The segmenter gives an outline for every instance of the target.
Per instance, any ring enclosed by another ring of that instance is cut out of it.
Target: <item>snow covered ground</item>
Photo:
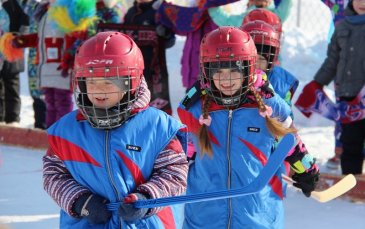
[[[44,153],[43,151],[26,149],[1,145],[0,150],[0,227],[15,229],[26,229],[30,228],[43,229],[51,229],[58,228],[58,218],[59,208],[45,192],[42,187],[41,158]],[[302,229],[306,228],[321,229],[325,228],[338,229],[348,228],[359,229],[365,228],[365,204],[357,204],[342,200],[335,200],[328,203],[321,204],[305,196],[301,193],[289,187],[287,196],[285,200],[286,210],[286,228]],[[284,27],[285,33],[285,39],[281,51],[283,67],[297,76],[300,81],[300,85],[294,100],[295,101],[303,86],[311,80],[324,59],[326,50],[326,35],[328,28],[323,28],[318,29],[312,28],[308,31],[295,27],[295,20],[298,15],[293,13]],[[294,108],[295,121],[300,130],[300,134],[310,153],[316,156],[321,167],[325,161],[333,155],[334,149],[333,123],[314,114],[311,119],[307,119]],[[185,37],[178,37],[176,45],[168,51],[168,65],[170,77],[170,93],[174,110],[186,90],[181,86],[180,65],[180,58]],[[28,92],[26,75],[22,73],[21,82],[22,101],[21,126],[31,128],[34,122],[33,118],[32,101]],[[307,0],[305,1],[294,1],[294,8],[298,7],[296,2],[302,2],[304,7],[309,7],[322,13],[324,18],[330,14],[316,0]],[[327,92],[333,97],[332,87],[328,87]]]

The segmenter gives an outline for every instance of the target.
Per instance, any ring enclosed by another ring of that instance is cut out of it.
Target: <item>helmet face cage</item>
[[[76,103],[78,107],[92,127],[100,129],[111,129],[121,125],[131,116],[132,105],[138,98],[138,94],[140,87],[140,77],[132,76],[137,72],[137,76],[139,70],[135,68],[117,67],[101,67],[97,68],[76,68],[73,72],[72,82],[73,84],[73,91]],[[102,80],[106,80],[110,81],[117,86],[118,90],[99,93],[91,93],[87,91],[87,83],[100,81]],[[105,108],[97,107],[91,102],[89,98],[98,97],[96,96],[116,97],[120,96],[120,99],[117,103]],[[130,72],[132,73],[126,76],[114,75],[116,72]],[[83,77],[83,72],[88,71],[88,76]],[[132,82],[138,81],[137,85],[133,85]],[[92,72],[97,72],[94,78]],[[101,75],[100,72],[104,72],[104,75]],[[114,73],[113,75],[108,74],[111,72]]]
[[[237,59],[229,61],[207,62],[203,64],[202,72],[201,77],[201,82],[204,82],[203,85],[208,95],[214,100],[216,104],[232,108],[232,107],[236,107],[244,103],[247,94],[249,90],[249,86],[252,84],[251,80],[253,76],[255,65],[255,61],[256,57],[252,56],[251,60],[245,60]],[[219,88],[215,85],[235,85],[237,86],[230,87],[226,90],[226,94]],[[229,69],[231,73],[222,73],[220,69]],[[237,87],[238,83],[241,86]],[[233,73],[240,73],[238,75]]]
[[[278,59],[279,47],[272,46],[270,45],[266,45],[263,43],[259,43],[254,42],[256,43],[257,54],[262,57],[264,57],[267,62],[267,66],[266,69],[262,69],[267,73],[269,73],[277,61]],[[260,39],[265,39],[261,37]]]
[[[246,24],[241,27],[242,30],[248,32],[251,36],[255,44],[257,50],[257,54],[262,57],[264,57],[267,62],[266,69],[262,69],[267,73],[269,73],[277,61],[278,60],[278,56],[280,49],[280,40],[279,33],[272,26],[268,24],[263,21],[254,21]]]
[[[201,74],[200,79],[202,86],[206,91],[208,96],[212,98],[216,104],[224,106],[230,109],[238,106],[245,102],[247,94],[252,83],[255,67],[257,54],[255,45],[250,35],[246,32],[235,27],[227,26],[223,26],[210,32],[203,37],[200,47],[200,56]]]

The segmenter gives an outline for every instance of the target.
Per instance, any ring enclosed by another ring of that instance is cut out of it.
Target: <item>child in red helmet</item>
[[[201,76],[200,80],[201,88],[194,87],[188,91],[178,110],[181,121],[188,126],[190,139],[194,144],[196,151],[195,159],[192,158],[189,170],[187,194],[210,192],[220,190],[240,188],[249,184],[260,172],[271,155],[276,138],[297,130],[291,128],[287,128],[290,123],[290,107],[278,96],[271,89],[264,74],[256,74],[256,59],[257,53],[254,41],[249,34],[235,27],[227,27],[223,26],[205,35],[201,43],[200,56]],[[259,193],[248,196],[188,204],[185,207],[185,219],[183,228],[284,228],[283,194],[280,171],[278,171],[271,182]],[[308,177],[297,179],[296,172],[293,177],[306,195],[310,195],[315,186],[316,177]],[[302,161],[297,158],[291,157],[294,153],[287,157],[300,164],[300,169],[309,171],[314,162],[313,158],[307,157]]]
[[[132,227],[165,228],[169,225],[177,228],[181,228],[182,206],[148,209],[135,209],[132,204],[135,200],[180,195],[185,191],[188,165],[185,154],[186,136],[182,130],[186,127],[165,113],[149,106],[150,94],[143,76],[144,63],[141,51],[130,37],[118,32],[101,32],[85,41],[77,51],[73,75],[73,90],[78,109],[66,115],[48,129],[49,149],[43,159],[43,168],[44,188],[61,208],[60,228],[127,228]]]
[[[287,102],[288,106],[292,105],[291,101],[298,85],[298,80],[290,73],[276,64],[280,49],[280,33],[272,25],[260,20],[255,20],[246,22],[244,22],[240,28],[251,35],[257,49],[257,68],[265,71],[268,76],[269,81],[278,95]],[[296,169],[296,162],[304,160],[309,157],[313,158],[308,152],[304,145],[301,141],[299,136],[297,134],[297,138],[299,142],[295,149],[294,153],[286,159],[288,168],[289,166],[298,174],[294,178],[300,179],[305,177],[309,180],[313,179],[313,181],[318,178],[319,172],[317,165],[313,162],[309,169],[300,171]],[[294,119],[292,112],[291,114],[292,118]]]

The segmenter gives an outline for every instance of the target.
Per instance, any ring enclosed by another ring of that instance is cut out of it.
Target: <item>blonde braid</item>
[[[265,116],[266,124],[266,125],[270,133],[275,137],[281,137],[288,133],[296,133],[297,131],[294,127],[290,127],[288,128],[284,127],[282,123],[275,118],[271,118],[267,115]],[[251,86],[251,91],[253,94],[258,105],[259,109],[259,111],[264,113],[267,110],[263,100],[262,98],[256,90],[252,87]]]

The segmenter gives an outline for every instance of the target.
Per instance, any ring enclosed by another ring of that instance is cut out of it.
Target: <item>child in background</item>
[[[298,85],[298,80],[290,73],[276,64],[280,50],[280,33],[272,26],[263,21],[257,20],[244,23],[240,28],[242,30],[250,34],[255,44],[257,51],[257,60],[256,67],[264,71],[268,76],[269,81],[278,95],[292,108],[292,99]],[[305,156],[307,154],[307,150],[298,135],[297,136],[298,144],[295,149],[302,153],[301,156]],[[288,159],[285,164],[287,174],[290,172],[290,161]],[[291,113],[292,120],[294,118],[293,113]]]
[[[186,127],[165,113],[149,106],[150,94],[143,76],[144,63],[141,52],[132,39],[124,34],[116,32],[101,32],[83,43],[76,54],[73,79],[75,100],[79,109],[66,115],[48,129],[49,149],[43,159],[44,188],[61,208],[60,228],[181,228],[182,206],[148,209],[135,209],[132,204],[136,200],[180,195],[185,191],[188,166],[184,150],[186,145],[186,135],[182,130]]]
[[[175,43],[175,34],[169,29],[156,22],[156,9],[160,4],[159,0],[136,0],[131,8],[129,9],[124,18],[124,25],[141,26],[153,26],[155,31],[153,31],[156,35],[150,33],[148,36],[142,37],[138,37],[136,41],[140,48],[141,48],[146,66],[144,73],[148,86],[151,91],[151,106],[155,107],[162,110],[171,115],[172,111],[169,89],[168,78],[168,72],[166,62],[166,49],[172,47]],[[157,35],[157,39],[152,39],[149,42],[149,38],[155,37]],[[147,45],[142,45],[144,43]]]
[[[48,0],[50,1],[41,2],[37,7],[33,16],[38,23],[38,29],[37,33],[29,34],[25,36],[19,36],[14,39],[14,45],[18,47],[37,47],[38,56],[37,77],[39,81],[39,85],[42,89],[45,97],[46,107],[46,124],[48,128],[50,126],[63,116],[73,110],[73,105],[69,69],[63,66],[69,66],[67,57],[70,48],[76,39],[55,28],[49,15],[48,10],[55,1],[56,0]]]
[[[334,80],[335,88],[336,102],[341,113],[340,115],[341,127],[340,141],[343,149],[341,156],[341,168],[343,174],[362,174],[364,157],[363,152],[365,136],[365,114],[363,106],[361,105],[364,98],[365,75],[364,64],[365,58],[363,50],[365,49],[365,38],[363,34],[365,27],[365,1],[361,0],[350,0],[345,11],[345,19],[336,24],[334,33],[328,46],[327,57],[320,68],[315,75],[313,80],[303,88],[303,92],[306,91],[311,92],[311,88],[322,89],[324,85],[328,85]],[[307,103],[306,98],[311,95],[305,94],[301,94],[296,103],[297,106],[302,106]],[[356,112],[352,112],[347,110],[351,106],[356,106]]]
[[[221,6],[239,1],[240,0],[223,0],[207,1],[201,0],[196,2],[196,7],[183,7],[169,3],[165,1],[162,3],[158,10],[158,21],[165,26],[173,30],[177,34],[186,36],[186,40],[184,45],[183,52],[181,59],[181,73],[183,86],[188,89],[194,85],[198,78],[199,74],[199,48],[201,40],[204,35],[220,26],[240,26],[245,15],[249,11],[262,6],[257,0],[251,2],[257,4],[257,6],[253,5],[240,15],[231,15],[224,12]],[[287,17],[291,8],[292,0],[282,0],[278,6],[274,5],[273,1],[269,0],[270,4],[266,7],[272,11],[279,14],[281,19],[284,21]]]
[[[254,21],[260,20],[265,22],[272,26],[279,34],[280,39],[281,38],[283,30],[282,29],[282,23],[280,17],[271,11],[267,9],[263,8],[257,8],[247,13],[247,14],[244,18],[241,26],[249,22]]]
[[[20,79],[19,81],[20,72],[24,72],[24,58],[13,62],[6,60],[0,61],[0,82],[0,122],[17,126],[20,121],[21,102],[20,93]],[[29,25],[29,17],[23,11],[21,7],[23,1],[13,0],[0,0],[0,27],[1,35],[4,33],[9,32],[21,34],[25,32]]]
[[[200,51],[201,79],[201,85],[205,93],[194,100],[189,100],[194,93],[201,94],[196,90],[190,90],[178,110],[181,121],[188,126],[197,154],[189,169],[187,194],[201,193],[219,190],[240,188],[249,184],[260,172],[271,155],[276,138],[284,135],[289,132],[296,132],[291,128],[286,128],[291,122],[289,106],[278,96],[274,94],[264,76],[254,75],[257,54],[255,45],[249,34],[234,27],[221,27],[209,33],[203,38]],[[247,196],[185,205],[185,215],[184,228],[284,228],[284,213],[282,199],[283,198],[280,172],[278,172],[260,193]],[[305,152],[300,152],[297,147],[286,157],[290,164],[298,166],[292,177],[296,182],[295,186],[300,188],[307,197],[314,190],[318,177],[318,173],[313,158]]]
[[[27,69],[28,71],[28,81],[30,94],[33,100],[34,122],[34,128],[45,129],[47,128],[46,121],[46,105],[44,99],[44,95],[42,91],[39,87],[39,80],[37,74],[37,65],[38,67],[37,58],[37,48],[33,47],[28,49]],[[24,11],[31,19],[29,29],[29,34],[33,33],[37,33],[37,28],[38,22],[32,18],[35,11],[40,3],[36,0],[27,1]]]
[[[255,44],[257,51],[257,60],[256,64],[257,68],[262,70],[268,75],[269,81],[273,87],[276,93],[282,98],[291,106],[291,100],[297,88],[299,82],[294,76],[283,68],[277,65],[277,62],[280,50],[280,33],[273,27],[263,21],[258,20],[247,22],[242,24],[241,29],[242,30],[250,34]]]

